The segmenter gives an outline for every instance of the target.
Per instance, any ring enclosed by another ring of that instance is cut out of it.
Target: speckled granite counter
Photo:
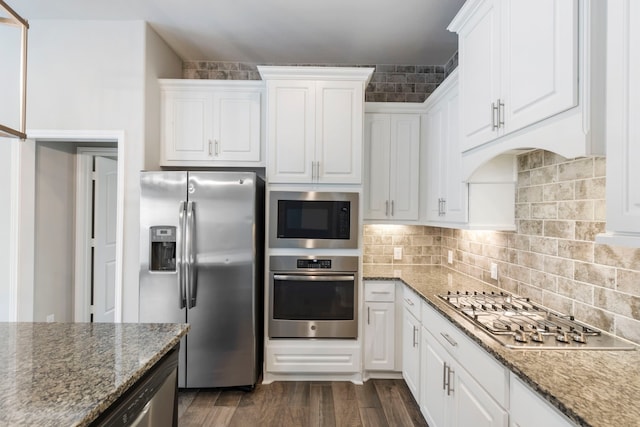
[[[15,426],[86,426],[103,412],[177,344],[182,336],[187,333],[189,326],[184,324],[123,324],[83,323],[0,323],[0,425]]]
[[[410,266],[406,267],[365,265],[363,275],[365,280],[380,280],[399,279],[412,288],[428,303],[452,322],[511,371],[540,393],[544,398],[579,425],[595,427],[640,427],[640,351],[560,350],[514,350],[503,347],[488,335],[458,314],[436,295],[450,291],[496,290],[496,288],[469,277],[440,266]],[[399,273],[399,277],[394,277],[394,273]]]

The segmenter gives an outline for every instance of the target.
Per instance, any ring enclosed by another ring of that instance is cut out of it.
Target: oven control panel
[[[302,269],[332,269],[332,259],[297,259],[297,268]]]

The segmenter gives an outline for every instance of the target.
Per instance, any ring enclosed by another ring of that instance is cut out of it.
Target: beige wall
[[[549,307],[573,314],[578,319],[640,344],[640,249],[616,247],[594,243],[596,234],[605,230],[605,158],[583,158],[569,161],[552,153],[539,150],[519,156],[516,207],[517,232],[472,231],[418,226],[364,226],[364,263],[445,264],[459,271],[500,287],[506,290],[528,296]],[[407,258],[400,261],[392,261],[393,245],[402,245]],[[492,280],[489,273],[491,261],[498,264],[498,280]],[[452,265],[447,264],[447,250],[453,250],[454,260]],[[441,258],[432,255],[438,245],[441,252]]]

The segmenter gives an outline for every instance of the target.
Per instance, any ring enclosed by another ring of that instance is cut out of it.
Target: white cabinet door
[[[242,161],[260,161],[260,155],[261,129],[260,125],[261,117],[261,94],[257,92],[244,92],[218,91],[213,93],[213,141],[214,145],[213,156],[215,160]]]
[[[311,81],[298,80],[292,81],[278,81],[267,81],[268,111],[267,109],[268,176],[269,182],[311,182],[315,166],[315,118],[316,100],[315,83]]]
[[[163,93],[162,106],[163,134],[162,138],[163,152],[163,163],[167,161],[184,161],[208,159],[213,152],[213,142],[211,138],[211,124],[210,119],[212,115],[210,94],[204,91],[199,92],[189,91],[172,91]]]
[[[421,324],[405,307],[403,315],[402,364],[402,373],[407,385],[417,402],[419,402],[420,361],[420,334]]]
[[[364,182],[365,206],[364,219],[395,220],[417,220],[419,213],[419,200],[420,196],[419,185],[420,117],[416,114],[389,114],[371,113],[365,115],[365,177]]]
[[[458,33],[459,41],[459,58],[461,106],[461,115],[464,119],[461,124],[461,131],[463,139],[462,149],[466,151],[497,137],[497,110],[492,110],[492,103],[495,108],[500,96],[501,71],[500,66],[500,51],[501,37],[500,30],[501,0],[483,0],[472,16]]]
[[[442,347],[432,335],[423,327],[422,331],[421,344],[420,387],[421,387],[419,404],[422,413],[429,426],[439,427],[446,426],[449,418],[450,406],[450,402],[447,397],[445,384],[446,380],[445,361],[447,358],[447,354]]]
[[[323,183],[349,183],[358,184],[362,182],[363,113],[364,106],[362,82],[336,81],[316,81],[316,124],[315,153],[317,181]]]
[[[452,417],[450,426],[454,427],[465,427],[469,426],[480,427],[508,427],[509,416],[506,410],[496,403],[489,395],[460,365],[455,364],[451,366],[451,380],[453,383],[451,395],[453,398],[453,407],[451,413]],[[535,425],[542,426],[548,426],[549,424],[544,423]]]
[[[625,246],[640,247],[640,172],[638,161],[640,157],[640,81],[640,28],[637,24],[640,20],[640,4],[634,0],[607,1],[608,32],[607,43],[607,157],[606,161],[607,235],[597,237],[599,242]]]
[[[419,170],[420,128],[420,116],[413,114],[400,114],[391,116],[391,144],[389,177],[390,181],[389,188],[390,206],[389,213],[391,219],[400,220],[414,220],[418,218],[419,210]]]
[[[427,220],[444,223],[467,223],[467,185],[461,181],[461,154],[459,132],[459,104],[458,75],[455,71],[434,93],[435,97],[433,103],[429,103],[426,116],[427,130],[427,175],[428,179],[426,192],[427,202]]]
[[[550,427],[570,427],[575,425],[571,421],[552,407],[511,373],[510,380],[510,409],[509,414],[510,418],[509,427],[537,427],[541,426]]]
[[[365,115],[365,166],[364,189],[364,209],[363,218],[368,219],[387,219],[389,212],[390,161],[391,139],[391,120],[389,114],[381,114],[371,113]]]
[[[508,133],[520,129],[577,105],[578,101],[578,13],[577,0],[540,0],[532,2],[503,1],[502,38],[505,42],[502,52],[502,80],[501,101],[505,104],[504,119],[504,132]]]
[[[395,348],[394,344],[395,318],[395,313],[394,302],[365,302],[365,309],[364,346],[364,364],[365,370],[380,370],[391,371],[395,369]]]

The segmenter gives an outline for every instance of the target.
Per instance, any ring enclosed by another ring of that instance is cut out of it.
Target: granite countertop
[[[385,266],[365,265],[363,275],[365,280],[381,280],[398,279],[413,289],[429,304],[492,355],[507,368],[528,384],[544,398],[579,425],[595,427],[623,426],[627,427],[640,426],[640,351],[563,350],[517,350],[505,348],[483,331],[458,314],[436,295],[452,291],[497,290],[497,288],[442,266]]]
[[[0,420],[0,425],[19,426],[84,426],[89,424],[115,401],[171,349],[179,343],[181,337],[187,333],[190,325],[182,324],[31,323],[0,323]]]

